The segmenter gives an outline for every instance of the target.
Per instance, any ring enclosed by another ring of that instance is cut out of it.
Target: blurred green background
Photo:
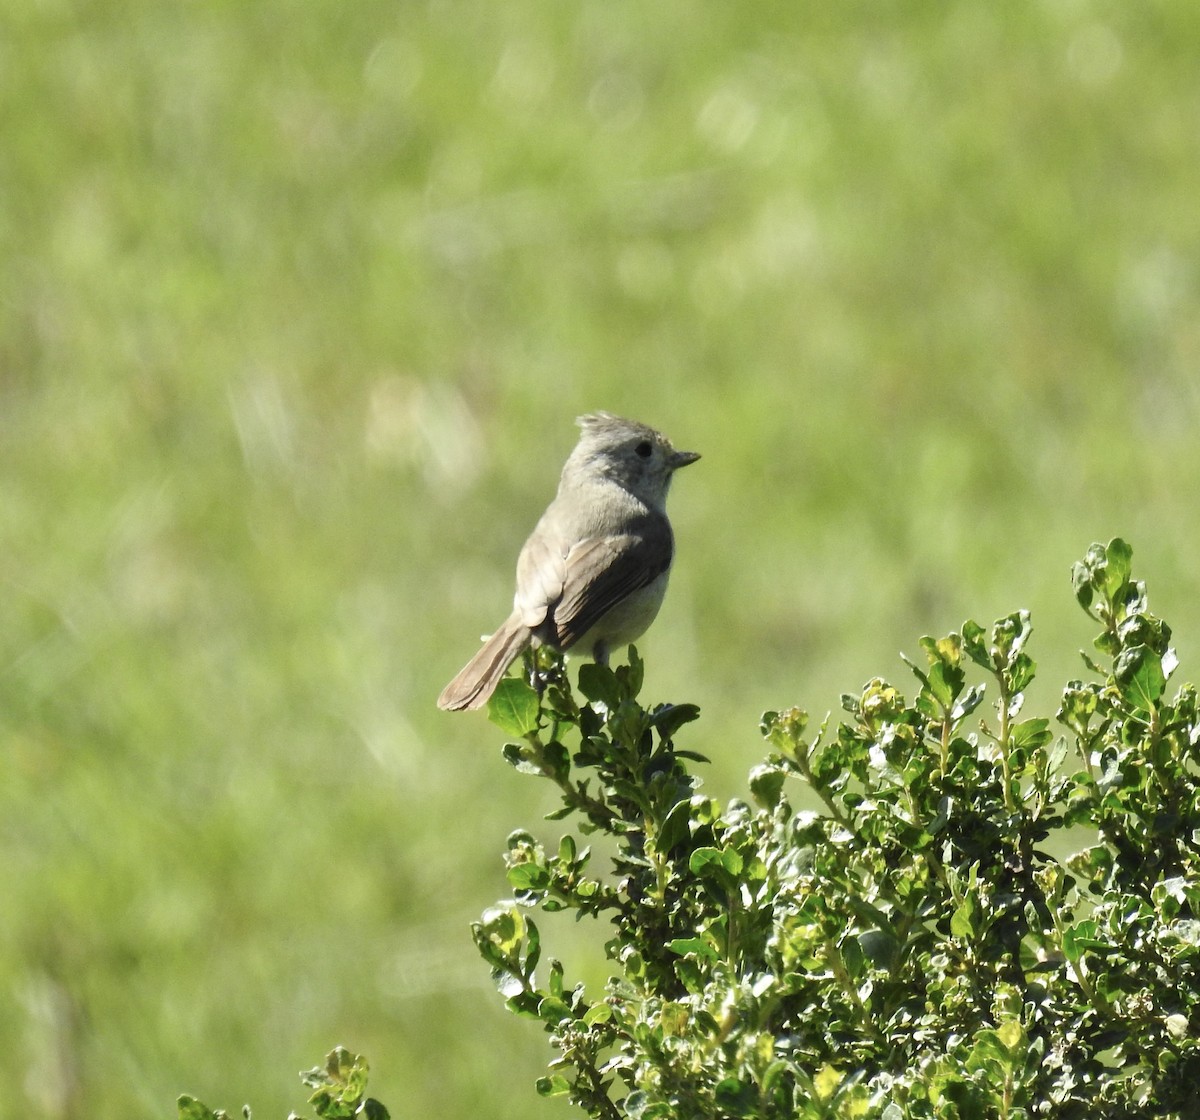
[[[819,716],[875,673],[907,685],[897,654],[925,634],[1031,607],[1046,713],[1094,629],[1072,603],[1068,568],[1093,539],[1127,536],[1155,608],[1176,626],[1184,679],[1197,675],[1200,418],[1200,8],[1193,3],[627,4],[535,0],[398,3],[13,0],[0,23],[0,618],[0,1056],[5,1116],[170,1117],[177,1092],[278,1117],[303,1099],[295,1075],[339,1042],[371,1056],[375,1091],[398,1116],[566,1117],[531,1090],[548,1052],[538,1029],[505,1013],[468,938],[467,923],[506,891],[499,854],[510,828],[535,825],[553,842],[549,794],[507,768],[485,717],[437,713],[433,697],[508,608],[515,552],[552,492],[580,412],[602,407],[653,423],[705,459],[678,479],[671,501],[680,558],[662,617],[644,642],[648,700],[699,701],[705,715],[686,743],[713,755],[705,788],[722,799],[744,793],[762,709],[800,702]],[[547,946],[595,982],[603,973],[569,920],[542,923]]]

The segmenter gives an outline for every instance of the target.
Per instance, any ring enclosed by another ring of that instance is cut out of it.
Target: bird
[[[664,434],[641,423],[598,410],[576,418],[582,435],[563,467],[557,492],[518,555],[513,611],[439,695],[437,705],[445,711],[483,708],[512,663],[532,644],[545,644],[561,652],[576,651],[606,665],[610,652],[639,638],[655,618],[663,600],[674,555],[674,537],[666,511],[667,494],[675,471],[701,458],[697,452],[677,450]]]

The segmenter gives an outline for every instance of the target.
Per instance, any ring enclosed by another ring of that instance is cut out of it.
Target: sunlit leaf
[[[505,734],[522,737],[536,730],[538,726],[540,704],[536,691],[524,680],[514,676],[501,679],[488,703],[488,718],[499,727]]]

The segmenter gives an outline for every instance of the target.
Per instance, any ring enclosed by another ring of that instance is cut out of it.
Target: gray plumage
[[[639,423],[601,412],[580,417],[581,438],[563,468],[558,491],[522,549],[517,562],[517,584],[512,614],[438,696],[439,708],[457,710],[483,707],[512,663],[534,641],[562,651],[579,649],[603,663],[611,650],[633,641],[648,628],[661,606],[674,553],[673,533],[664,507],[673,471],[700,458],[697,453],[676,451],[665,435]]]

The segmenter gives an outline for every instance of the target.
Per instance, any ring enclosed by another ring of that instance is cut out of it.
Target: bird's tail
[[[532,631],[514,614],[493,634],[486,640],[483,646],[443,690],[437,701],[438,707],[444,710],[476,709],[485,705],[509,667],[532,641]]]

